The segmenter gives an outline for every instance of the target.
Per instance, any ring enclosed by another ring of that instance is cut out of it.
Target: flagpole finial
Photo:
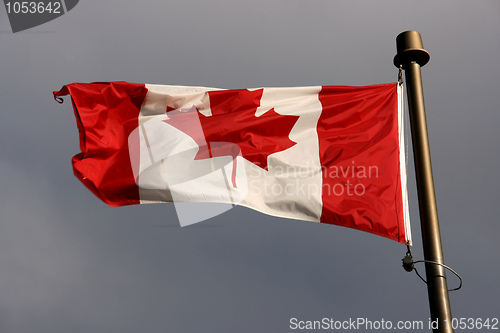
[[[421,36],[419,32],[415,31],[406,31],[399,34],[396,39],[397,53],[394,59],[394,65],[399,68],[401,64],[405,68],[407,64],[413,61],[417,62],[421,67],[428,63],[430,59],[430,55],[423,47]]]

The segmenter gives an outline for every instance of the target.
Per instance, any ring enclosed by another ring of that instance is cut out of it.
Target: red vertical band
[[[319,142],[320,160],[323,170],[322,200],[323,204],[321,222],[339,225],[372,233],[405,243],[405,237],[400,172],[399,149],[397,83],[362,87],[324,87],[318,96],[323,108],[317,127]]]
[[[111,83],[75,83],[64,86],[60,91],[54,93],[55,99],[70,93],[79,131],[81,152],[72,158],[74,173],[80,181],[98,197],[111,206],[122,206],[140,203],[139,190],[134,179],[128,147],[128,138],[131,132],[138,127],[138,117],[148,89],[142,84],[133,84],[122,82],[115,82]]]

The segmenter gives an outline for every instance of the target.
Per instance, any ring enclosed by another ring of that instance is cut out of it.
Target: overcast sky
[[[290,332],[290,319],[309,320],[366,318],[372,321],[422,320],[427,326],[429,315],[426,285],[413,273],[406,273],[400,265],[406,246],[391,240],[352,229],[269,217],[245,208],[236,208],[200,224],[180,229],[173,204],[111,208],[102,203],[73,176],[70,159],[79,152],[78,133],[69,98],[61,106],[52,99],[52,92],[71,82],[116,81],[237,88],[320,85],[366,85],[397,81],[397,71],[392,62],[396,52],[395,37],[404,30],[418,30],[432,59],[422,70],[430,142],[445,262],[464,277],[463,289],[449,294],[454,318],[500,318],[499,254],[500,122],[500,1],[336,1],[332,0],[176,1],[142,1],[82,0],[73,10],[55,20],[23,32],[12,34],[5,9],[0,8],[0,189],[0,333],[115,332]],[[415,258],[423,259],[413,166],[410,150],[409,190]],[[448,274],[450,289],[459,282]]]

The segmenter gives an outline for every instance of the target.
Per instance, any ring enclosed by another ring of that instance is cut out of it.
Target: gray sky
[[[404,30],[418,30],[432,58],[422,71],[437,198],[446,263],[460,273],[464,280],[463,290],[450,293],[453,317],[484,318],[500,317],[498,217],[500,92],[500,2],[496,1],[274,1],[81,1],[67,14],[28,31],[12,34],[5,10],[0,8],[0,96],[2,116],[0,133],[0,332],[289,332],[290,317],[306,320],[367,318],[372,321],[422,320],[427,325],[429,314],[426,287],[414,273],[405,273],[400,264],[407,248],[391,240],[347,228],[274,218],[240,207],[197,225],[180,229],[172,204],[111,208],[102,203],[73,176],[70,160],[79,151],[77,127],[68,97],[62,106],[53,101],[51,92],[68,83],[123,80],[128,82],[242,88],[267,86],[360,85],[395,82],[398,70],[391,63],[396,52],[395,37]],[[419,218],[412,158],[408,174],[415,258],[422,259]],[[449,273],[450,288],[459,282]]]

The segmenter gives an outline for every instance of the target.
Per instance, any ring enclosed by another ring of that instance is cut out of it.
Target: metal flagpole
[[[430,60],[430,55],[423,47],[420,34],[415,31],[406,31],[398,35],[396,39],[397,49],[397,54],[394,58],[394,65],[400,69],[401,65],[405,72],[412,138],[417,186],[424,256],[425,260],[432,261],[444,265],[434,185],[433,180],[425,111],[420,67],[425,65]],[[428,293],[433,332],[453,332],[451,314],[445,270],[441,265],[425,262]]]

